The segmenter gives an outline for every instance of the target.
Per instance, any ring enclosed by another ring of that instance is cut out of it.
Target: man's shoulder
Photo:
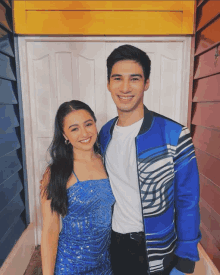
[[[110,120],[105,124],[102,127],[99,133],[98,137],[98,141],[100,145],[100,148],[101,154],[102,156],[104,152],[104,148],[106,148],[106,147],[111,135],[111,129],[114,123],[116,122],[117,118],[116,116],[115,118],[114,118]]]
[[[184,136],[189,137],[190,133],[189,129],[185,126],[174,120],[158,113],[151,111],[151,114],[153,117],[152,123],[150,128],[151,132],[149,133],[160,133],[160,136],[165,138],[169,143],[174,144],[172,145],[177,144],[179,139]],[[148,135],[148,131],[144,134]]]
[[[110,130],[111,126],[113,125],[117,118],[116,116],[115,118],[114,118],[110,120],[102,126],[101,131],[100,129],[100,134],[105,132],[109,130]]]
[[[174,120],[170,118],[160,114],[152,111],[152,114],[154,118],[154,121],[160,125],[160,126],[165,128],[165,130],[169,130],[168,129],[172,130],[183,131],[181,130],[187,127]]]

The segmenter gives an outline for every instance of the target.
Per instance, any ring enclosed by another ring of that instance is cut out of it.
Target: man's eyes
[[[86,124],[86,126],[90,126],[94,124],[91,123],[87,123],[89,124]]]
[[[132,81],[139,81],[139,78],[138,77],[134,77],[134,78],[129,79]],[[115,77],[114,80],[118,81],[123,80],[119,77]]]

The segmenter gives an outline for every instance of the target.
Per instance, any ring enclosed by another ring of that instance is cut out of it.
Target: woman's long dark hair
[[[65,139],[63,135],[63,123],[64,119],[67,115],[73,111],[78,110],[84,110],[88,111],[96,123],[96,118],[94,113],[88,105],[80,101],[76,100],[71,100],[73,101],[65,102],[60,105],[55,118],[55,122],[54,135],[53,140],[49,148],[49,150],[51,157],[51,162],[49,166],[50,172],[50,180],[45,190],[47,197],[47,199],[51,199],[51,208],[52,212],[55,211],[63,216],[65,216],[67,212],[67,198],[66,185],[69,178],[73,170],[73,148],[71,144],[65,145]],[[97,154],[99,148],[95,142],[94,150]]]

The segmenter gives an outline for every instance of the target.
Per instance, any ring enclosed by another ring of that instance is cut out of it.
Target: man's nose
[[[121,92],[126,93],[130,92],[130,85],[129,80],[123,80],[121,87]]]

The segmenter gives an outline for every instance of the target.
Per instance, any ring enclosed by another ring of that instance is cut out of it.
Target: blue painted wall
[[[25,166],[24,143],[23,123],[22,116],[21,96],[19,86],[19,80],[16,75],[16,70],[13,27],[12,20],[12,11],[11,2],[0,0],[0,8],[1,12],[0,23],[0,267],[29,223],[29,211],[27,193],[27,187]]]

